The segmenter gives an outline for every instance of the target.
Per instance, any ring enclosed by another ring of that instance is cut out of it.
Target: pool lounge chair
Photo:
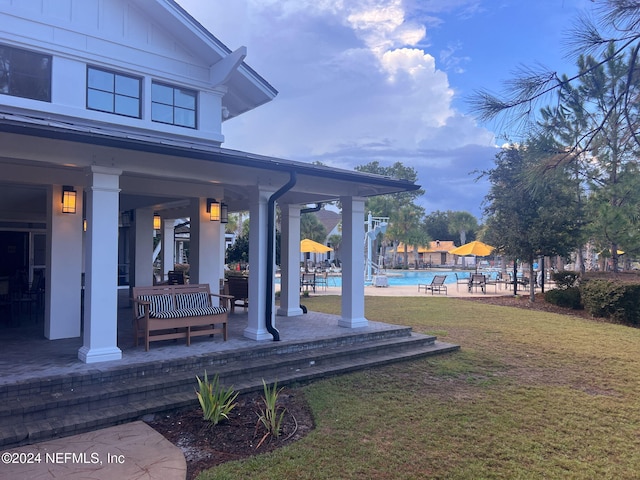
[[[419,292],[423,287],[426,293],[431,290],[432,295],[436,292],[440,293],[440,292],[444,291],[445,295],[447,294],[447,287],[444,283],[446,279],[446,275],[435,275],[431,283],[429,284],[418,284],[418,290]]]

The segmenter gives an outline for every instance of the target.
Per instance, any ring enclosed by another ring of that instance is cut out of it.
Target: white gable
[[[43,111],[143,128],[151,128],[167,133],[222,140],[221,132],[222,108],[229,117],[236,116],[271,100],[277,93],[271,86],[242,62],[246,53],[244,49],[233,53],[172,0],[0,0],[0,22],[3,26],[3,43],[52,55],[53,59],[52,105],[36,105],[32,106]],[[142,121],[111,117],[86,111],[84,104],[86,65],[97,66],[144,78],[148,88],[152,80],[200,91],[201,112],[198,131],[186,131]],[[20,99],[12,99],[5,102],[20,107],[30,107],[33,102]]]
[[[189,36],[194,36],[193,30],[171,14],[171,10],[162,7],[168,3],[146,0],[137,1],[117,0],[19,0],[12,3],[5,0],[2,9],[13,16],[10,29],[14,34],[14,38],[23,42],[40,44],[53,52],[62,51],[106,63],[120,64],[134,70],[143,69],[150,70],[188,82],[197,81],[207,83],[209,75],[209,67],[228,54],[222,48],[214,49],[205,47],[203,42],[190,41],[192,47],[202,46],[199,51],[191,51],[177,39],[190,40]]]

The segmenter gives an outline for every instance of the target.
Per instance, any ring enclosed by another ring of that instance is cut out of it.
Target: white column
[[[283,316],[292,316],[301,315],[303,312],[300,306],[300,225],[301,209],[299,205],[280,204],[281,212],[281,283],[280,306],[276,314]]]
[[[75,214],[62,213],[62,187],[55,184],[49,192],[48,205],[48,213],[47,250],[45,292],[45,337],[51,340],[58,339],[79,337],[81,333],[81,299],[83,216],[82,188],[75,187],[77,203]]]
[[[274,300],[266,298],[267,249],[267,226],[268,222],[267,207],[268,200],[274,192],[261,189],[257,189],[251,194],[249,219],[250,223],[249,236],[249,296],[248,325],[244,332],[245,337],[255,340],[265,340],[273,338],[266,328],[265,322],[266,302]],[[275,328],[275,314],[272,318],[272,324]]]
[[[189,263],[190,261],[190,283],[209,283],[211,291],[217,293],[219,288],[219,283],[224,274],[224,229],[220,221],[211,221],[207,212],[207,198],[198,198],[191,201]]]
[[[175,254],[174,231],[174,223],[173,219],[168,219],[162,218],[161,223],[161,251],[163,270],[163,280],[168,279],[168,272],[175,270]]]
[[[342,197],[342,241],[341,245],[342,263],[342,283],[341,312],[340,326],[351,328],[368,326],[368,322],[364,314],[364,233],[364,199],[359,197]]]
[[[132,285],[137,286],[149,286],[153,284],[153,209],[147,208],[140,208],[135,211],[134,236],[134,275],[132,279]]]
[[[87,190],[87,201],[86,212],[87,216],[84,324],[84,337],[83,344],[78,353],[79,359],[86,363],[92,363],[122,359],[122,352],[117,346],[117,283],[118,251],[119,175],[123,172],[111,168],[92,166],[88,173],[90,184]]]

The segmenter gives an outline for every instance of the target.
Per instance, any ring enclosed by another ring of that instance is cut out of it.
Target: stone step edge
[[[124,383],[119,379],[107,380],[99,385],[99,390],[93,385],[70,389],[64,391],[28,395],[27,399],[7,398],[0,406],[0,418],[21,416],[25,414],[32,414],[53,408],[64,408],[89,402],[99,402],[106,397],[132,395],[180,386],[190,381],[195,389],[196,383],[195,374],[202,378],[204,371],[198,372],[178,372],[166,375],[145,375],[145,377]],[[272,365],[282,370],[290,366],[297,367],[313,362],[318,365],[345,357],[355,358],[392,349],[396,351],[421,345],[430,345],[434,343],[433,337],[414,334],[410,337],[404,337],[364,343],[357,346],[346,346],[328,349],[313,349],[290,354],[274,363],[269,356],[247,364],[226,364],[214,371],[208,371],[210,378],[217,373],[222,379],[231,377],[250,376],[256,371],[267,371]],[[50,397],[57,394],[55,398]]]
[[[56,437],[62,437],[135,420],[150,414],[155,414],[178,409],[194,407],[199,408],[195,394],[168,394],[167,395],[150,400],[111,407],[107,409],[59,418],[53,418],[16,425],[8,425],[0,427],[0,448],[7,449]],[[431,346],[405,352],[402,356],[378,357],[359,363],[347,362],[327,368],[311,366],[303,371],[295,371],[286,376],[279,376],[266,381],[277,381],[279,386],[308,382],[317,379],[381,366],[459,350],[459,345],[437,342]],[[248,379],[244,383],[234,390],[243,393],[262,389],[262,378]]]
[[[49,377],[45,379],[31,379],[5,384],[0,384],[0,402],[6,399],[9,391],[22,387],[27,395],[30,391],[39,392],[48,389],[55,389],[64,386],[68,388],[84,385],[101,384],[106,373],[111,378],[119,377],[126,379],[144,375],[152,375],[189,369],[193,369],[195,365],[211,365],[227,363],[238,358],[245,359],[248,353],[253,357],[262,357],[318,348],[324,348],[329,345],[352,345],[374,341],[384,338],[399,338],[411,336],[412,332],[410,327],[399,327],[393,329],[362,333],[356,333],[342,337],[324,337],[302,342],[294,341],[274,342],[267,345],[261,345],[223,352],[212,352],[191,357],[173,359],[161,362],[152,360],[139,364],[102,368],[98,363],[91,371],[71,374],[62,374]]]

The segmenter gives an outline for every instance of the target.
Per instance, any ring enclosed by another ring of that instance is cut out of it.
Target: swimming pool
[[[400,270],[387,270],[386,274],[389,286],[415,286],[419,284],[430,284],[435,275],[446,275],[445,284],[456,284],[456,273],[459,278],[469,278],[472,272],[468,271],[454,271],[440,270],[432,271],[422,270],[414,271],[410,270],[406,271]],[[329,278],[329,285],[341,286],[341,277],[336,277],[333,279]],[[488,276],[493,276],[496,272],[486,272],[485,270],[484,274]],[[335,283],[331,282],[335,279]]]
[[[470,278],[472,271],[448,270],[434,270],[436,271],[420,270],[416,271],[410,270],[387,270],[386,274],[389,286],[416,286],[419,284],[430,284],[435,275],[446,275],[445,284],[456,284],[456,274],[461,278]],[[342,277],[339,275],[328,275],[328,287],[342,287]],[[482,271],[488,277],[495,278],[496,272]],[[280,278],[276,278],[276,283],[280,284]],[[371,282],[366,282],[365,285],[371,285]]]

